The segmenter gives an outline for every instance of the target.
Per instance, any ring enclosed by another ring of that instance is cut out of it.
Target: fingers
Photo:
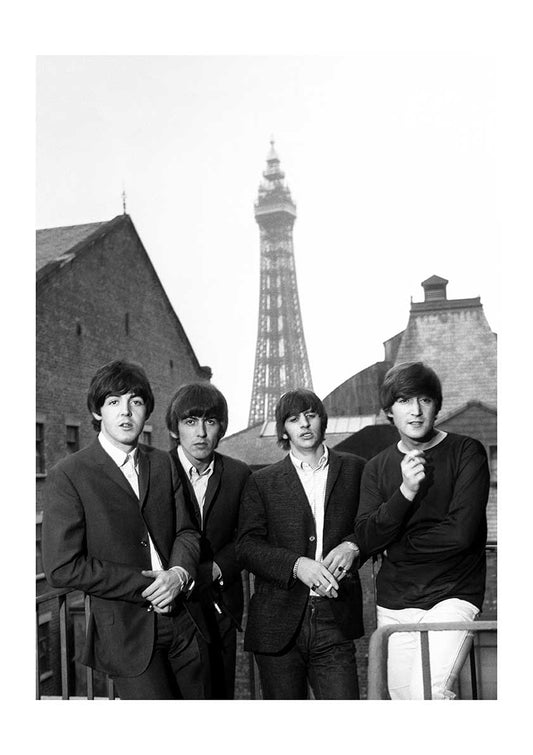
[[[154,605],[161,607],[169,605],[179,592],[182,581],[179,576],[175,572],[163,571],[143,571],[143,576],[155,576],[154,581],[142,593],[142,597],[148,600]]]
[[[311,577],[311,583],[309,586],[316,592],[323,597],[337,597],[338,593],[337,592],[339,586],[337,580],[330,571],[321,564],[317,564],[318,568]]]

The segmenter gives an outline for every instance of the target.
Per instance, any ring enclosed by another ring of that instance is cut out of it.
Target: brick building
[[[200,365],[183,328],[171,305],[157,274],[129,216],[124,214],[109,221],[37,231],[36,418],[37,508],[37,595],[48,589],[43,577],[40,552],[41,494],[48,469],[63,457],[89,444],[95,437],[86,403],[89,382],[98,367],[110,360],[120,358],[140,363],[148,374],[155,397],[155,409],[145,426],[143,442],[165,449],[170,447],[164,418],[167,402],[178,385],[188,381],[210,379],[212,370]],[[43,681],[43,694],[56,694],[54,677],[55,615],[48,605],[42,605],[38,619]]]

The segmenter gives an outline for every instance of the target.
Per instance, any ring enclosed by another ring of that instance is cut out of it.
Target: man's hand
[[[331,550],[322,561],[323,565],[335,576],[339,582],[341,581],[352,566],[354,561],[360,551],[354,547],[353,543],[342,542]]]
[[[423,480],[426,476],[424,467],[426,463],[424,452],[420,450],[413,450],[405,455],[401,463],[401,468],[403,479],[400,489],[403,495],[410,500],[413,500],[417,493]]]
[[[322,597],[337,598],[338,582],[330,572],[323,564],[315,560],[305,557],[300,557],[297,567],[296,577],[306,585],[311,588]]]
[[[154,581],[143,591],[142,596],[146,599],[154,606],[154,610],[161,609],[168,607],[184,588],[186,584],[186,582],[178,571],[174,570],[142,570],[143,576],[154,578]],[[169,612],[158,610],[162,613]]]

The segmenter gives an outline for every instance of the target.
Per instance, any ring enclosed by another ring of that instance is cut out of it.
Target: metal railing
[[[58,696],[41,695],[41,675],[39,645],[39,610],[41,605],[52,602],[57,608],[60,641],[59,646],[61,699],[71,699],[75,695],[71,695],[72,683],[72,659],[69,654],[71,626],[67,596],[79,591],[69,589],[54,589],[36,597],[36,699],[50,699]],[[87,695],[82,699],[94,700],[94,672],[92,668],[85,667]],[[84,595],[84,606],[85,630],[87,630],[90,611],[90,596]],[[111,680],[107,678],[107,699],[115,699],[114,686]]]
[[[475,621],[473,622],[419,623],[399,625],[387,625],[379,628],[371,635],[369,647],[368,680],[368,699],[379,700],[390,699],[387,680],[387,669],[389,638],[393,633],[402,632],[415,632],[420,634],[420,643],[423,689],[424,699],[432,699],[429,631],[467,631],[467,637],[460,655],[452,671],[450,681],[457,681],[468,656],[470,660],[470,681],[472,693],[472,699],[480,699],[480,693],[483,689],[479,677],[479,662],[476,657],[481,651],[481,646],[475,640],[483,634],[497,634],[497,621]]]

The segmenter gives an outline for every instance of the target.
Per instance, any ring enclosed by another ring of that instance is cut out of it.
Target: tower
[[[259,187],[257,201],[254,207],[256,220],[260,230],[260,292],[257,340],[252,395],[248,426],[274,418],[274,410],[279,397],[288,390],[300,387],[312,389],[312,382],[301,317],[294,258],[292,231],[296,215],[296,207],[292,200],[290,192],[284,181],[285,175],[280,168],[280,161],[271,139],[266,169]]]

